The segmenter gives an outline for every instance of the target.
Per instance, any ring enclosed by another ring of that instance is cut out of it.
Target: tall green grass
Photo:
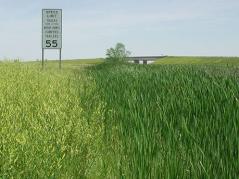
[[[71,70],[64,69],[61,71],[56,68],[52,68],[41,71],[40,65],[28,65],[22,64],[4,63],[0,65],[0,178],[83,178],[87,176],[94,178],[101,174],[100,169],[96,164],[101,160],[102,140],[102,125],[96,120],[91,120],[90,125],[82,112],[80,96],[84,88],[81,84],[87,79]]]
[[[161,66],[155,65],[150,66],[123,64],[103,64],[87,67],[83,66],[77,67],[69,62],[62,70],[58,70],[58,65],[53,63],[46,64],[45,70],[41,70],[40,64],[32,63],[23,64],[19,63],[0,63],[0,178],[140,178],[236,178],[239,174],[239,143],[238,139],[239,113],[239,80],[238,67],[219,65],[212,66],[200,65],[165,65]]]
[[[91,67],[89,75],[94,79],[96,86],[95,95],[99,95],[104,104],[103,111],[103,120],[105,128],[104,133],[104,140],[109,149],[109,156],[106,155],[107,170],[112,172],[119,178],[237,178],[239,175],[239,134],[238,130],[239,122],[239,79],[235,72],[238,68],[220,67],[217,68],[204,66],[152,66],[103,64],[95,67]]]

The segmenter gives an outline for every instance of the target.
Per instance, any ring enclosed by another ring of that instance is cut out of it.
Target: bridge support
[[[139,60],[134,60],[135,65],[136,64],[139,64]]]
[[[143,64],[147,64],[147,60],[143,60]]]

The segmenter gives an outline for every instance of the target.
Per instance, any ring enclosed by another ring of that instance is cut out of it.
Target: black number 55
[[[46,47],[50,48],[51,47],[57,47],[58,43],[57,45],[57,40],[51,40],[53,41],[49,40],[46,40]]]

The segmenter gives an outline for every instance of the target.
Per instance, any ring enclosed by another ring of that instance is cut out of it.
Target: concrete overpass
[[[147,64],[152,63],[157,60],[161,58],[165,58],[167,56],[136,56],[134,57],[128,57],[127,60],[132,63],[141,64]]]

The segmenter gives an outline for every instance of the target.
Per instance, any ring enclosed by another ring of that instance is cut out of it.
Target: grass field
[[[229,59],[230,64],[226,63],[228,59],[216,58],[204,59],[200,58],[168,57],[152,65],[116,64],[105,63],[101,60],[93,60],[87,65],[82,61],[63,61],[63,70],[59,71],[57,62],[48,62],[43,72],[39,63],[0,63],[0,178],[137,178],[237,178],[239,174],[239,67],[238,59]]]
[[[170,57],[163,58],[156,61],[155,64],[197,64],[214,65],[234,65],[239,65],[239,58],[237,57],[172,57],[168,56]]]

